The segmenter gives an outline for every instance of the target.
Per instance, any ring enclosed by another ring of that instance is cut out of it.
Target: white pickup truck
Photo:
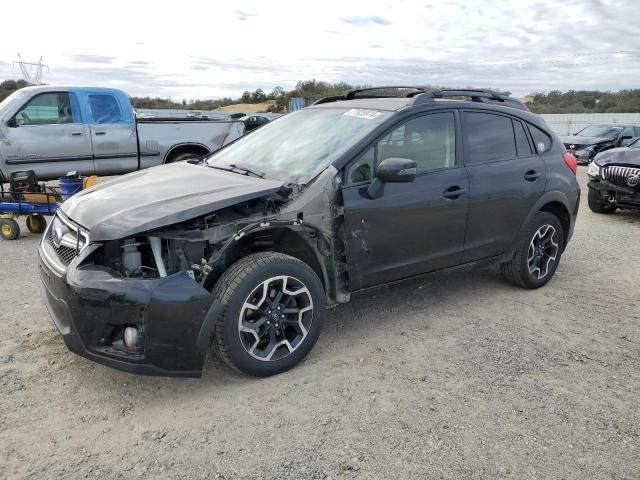
[[[129,98],[124,92],[116,89],[102,88],[38,86],[25,88],[15,92],[0,103],[0,181],[8,181],[12,172],[24,170],[34,170],[39,180],[54,179],[72,170],[84,174],[111,175],[125,173],[162,164],[198,157],[217,150],[244,134],[245,125],[238,121],[224,121],[153,119],[136,120]]]

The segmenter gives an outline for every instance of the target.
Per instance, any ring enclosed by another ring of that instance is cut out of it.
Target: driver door
[[[3,144],[6,156],[6,163],[9,173],[22,170],[35,170],[38,177],[43,179],[60,177],[73,170],[85,175],[94,174],[92,146],[87,125],[83,124],[77,99],[72,92],[45,92],[37,95],[28,100],[13,117],[15,126],[6,130],[9,141]]]
[[[440,111],[409,119],[394,128],[377,141],[347,168],[345,174],[346,185],[342,188],[345,224],[344,236],[350,285],[354,290],[434,271],[459,264],[462,259],[468,208],[468,181],[466,171],[462,164],[460,144],[454,111]],[[416,160],[418,171],[415,181],[410,183],[386,183],[382,196],[372,199],[366,193],[377,164],[384,159],[394,157]]]

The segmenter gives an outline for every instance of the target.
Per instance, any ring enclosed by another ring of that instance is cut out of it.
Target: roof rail
[[[382,98],[403,98],[396,95],[374,95],[365,93],[377,90],[402,89],[413,90],[406,93],[403,97],[412,99],[408,105],[417,105],[432,102],[436,99],[441,99],[449,97],[466,97],[475,102],[498,104],[528,111],[530,110],[519,100],[512,97],[502,95],[495,91],[488,89],[438,89],[421,86],[382,86],[378,87],[370,87],[350,90],[341,95],[331,96],[322,98],[316,101],[314,105],[344,100]],[[364,93],[364,95],[358,95]]]

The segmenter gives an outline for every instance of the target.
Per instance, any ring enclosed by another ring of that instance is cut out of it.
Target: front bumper
[[[591,189],[609,193],[614,192],[616,197],[616,203],[619,207],[626,208],[634,208],[632,209],[640,208],[640,192],[636,191],[636,190],[611,183],[601,178],[589,177],[588,186]]]
[[[200,377],[212,331],[223,307],[211,295],[184,272],[158,279],[129,279],[115,276],[107,270],[93,265],[81,265],[94,247],[89,247],[72,262],[64,273],[52,268],[47,260],[46,243],[42,243],[39,252],[39,271],[41,282],[41,293],[51,317],[69,349],[79,355],[108,366],[131,373],[146,375]],[[135,351],[129,350],[116,339],[126,326],[136,326],[142,333],[142,346]]]

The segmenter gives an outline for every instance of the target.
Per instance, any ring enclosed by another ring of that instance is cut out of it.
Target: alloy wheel
[[[290,276],[283,275],[269,278],[256,287],[245,300],[239,316],[238,327],[241,343],[247,352],[253,357],[262,361],[275,361],[286,357],[295,351],[304,341],[309,331],[313,317],[313,302],[308,288],[299,280]]]
[[[530,274],[539,280],[545,278],[549,273],[554,265],[559,251],[558,234],[556,230],[552,225],[547,224],[540,227],[533,236],[529,244],[527,260]]]

